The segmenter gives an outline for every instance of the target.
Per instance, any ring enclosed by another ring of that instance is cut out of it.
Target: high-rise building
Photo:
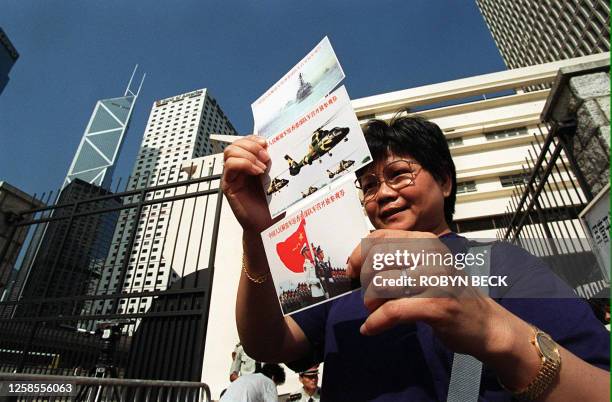
[[[16,228],[11,225],[18,220],[19,214],[37,208],[44,207],[44,204],[33,196],[26,193],[4,181],[0,181],[0,289],[3,293],[2,299],[7,296],[4,293],[10,278],[13,272],[15,263],[27,236],[27,227],[22,227]],[[31,218],[30,213],[25,216]]]
[[[15,297],[29,299],[76,296],[90,294],[92,285],[100,274],[104,260],[108,252],[118,213],[83,216],[73,219],[72,212],[76,212],[76,206],[71,213],[68,208],[57,208],[50,215],[54,222],[38,224],[19,272],[19,284],[12,292]],[[128,129],[132,111],[144,80],[144,74],[136,90],[132,88],[136,65],[125,90],[123,96],[97,101],[56,201],[57,205],[80,203],[78,210],[114,207],[118,207],[118,201],[111,198],[98,202],[86,201],[97,196],[109,195],[113,169],[121,148],[124,136]],[[23,314],[41,314],[45,312],[22,310]],[[80,309],[73,306],[69,310],[76,311]]]
[[[7,84],[9,80],[9,72],[16,61],[19,57],[19,54],[15,48],[12,44],[5,32],[0,27],[0,94],[4,88]]]
[[[86,201],[94,197],[111,195],[112,193],[94,184],[87,183],[77,178],[68,184],[61,192],[57,201],[58,205],[72,205],[77,201],[80,205],[78,211],[71,207],[57,209],[53,215],[54,221],[47,224],[33,263],[30,267],[21,295],[21,299],[35,299],[89,295],[100,274],[105,259],[110,247],[114,228],[117,220],[118,212],[114,211],[74,217],[72,213],[77,212],[82,214],[92,210],[112,209],[120,206],[120,202],[114,198],[106,198],[94,201]],[[77,301],[60,306],[55,305],[53,311],[47,311],[45,306],[32,305],[17,313],[27,316],[46,315],[50,313],[68,315],[81,310],[83,302]]]
[[[128,128],[133,109],[144,80],[144,74],[137,90],[131,88],[137,65],[133,72],[123,96],[115,98],[101,100],[97,101],[92,114],[63,184],[62,188],[66,187],[71,181],[77,178],[85,182],[108,188],[112,179],[112,173],[122,145],[124,136]]]
[[[610,6],[608,0],[569,0],[563,1],[549,0],[545,1],[539,0],[475,0],[489,28],[507,67],[512,69],[609,51],[610,47]]]
[[[187,177],[189,173],[182,165],[188,160],[221,152],[225,148],[225,144],[210,139],[210,133],[237,135],[235,129],[207,89],[201,89],[154,102],[145,131],[144,136],[128,187],[132,190],[161,186]],[[97,291],[98,294],[114,293],[119,286],[125,292],[140,292],[166,289],[179,274],[185,275],[184,263],[164,254],[164,244],[169,233],[169,219],[173,206],[172,201],[144,206],[138,217],[136,208],[126,209],[121,213],[112,244]],[[96,313],[107,312],[114,309],[121,313],[141,313],[147,311],[151,301],[131,306],[130,301],[123,299],[120,306],[112,306],[109,301],[104,305],[98,303],[95,307]],[[169,196],[171,189],[149,192],[147,200]],[[137,196],[126,198],[127,203],[137,202]],[[135,231],[133,247],[129,248],[130,236]]]

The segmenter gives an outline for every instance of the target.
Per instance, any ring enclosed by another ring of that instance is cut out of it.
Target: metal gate
[[[52,193],[40,197],[47,206],[22,213],[10,223],[9,239],[0,253],[0,261],[4,260],[13,236],[27,227],[28,236],[0,303],[0,371],[6,372],[184,381],[200,381],[222,200],[219,183],[221,175],[212,173],[219,161],[214,159],[161,175],[177,180],[142,177],[130,177],[121,190],[118,182],[114,191],[76,180],[61,190],[55,201]]]
[[[523,175],[515,182],[515,188],[503,219],[503,228],[498,230],[497,237],[520,245],[531,253],[545,259],[557,274],[575,289],[580,296],[590,297],[581,293],[581,287],[593,283],[597,291],[607,286],[583,229],[578,219],[579,214],[594,197],[568,145],[576,130],[575,123],[569,124],[539,127],[543,142],[535,134],[523,168]]]

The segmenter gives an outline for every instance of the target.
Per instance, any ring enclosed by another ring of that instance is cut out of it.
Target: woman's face
[[[452,181],[448,180],[444,183],[438,182],[429,172],[421,167],[412,184],[395,191],[386,183],[381,183],[377,193],[373,199],[366,202],[364,207],[372,224],[378,229],[393,229],[430,232],[439,235],[449,230],[444,215],[444,198],[450,194]],[[381,180],[383,179],[383,169],[391,162],[402,159],[412,161],[416,161],[411,156],[400,157],[395,155],[389,155],[387,159],[374,164],[364,174],[373,173]]]

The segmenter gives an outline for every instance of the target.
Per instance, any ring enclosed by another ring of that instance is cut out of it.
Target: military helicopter
[[[341,160],[338,166],[333,171],[327,170],[328,175],[330,179],[341,173],[345,171],[351,166],[353,165],[355,161],[353,160]]]
[[[306,192],[301,192],[302,196],[302,198],[305,198],[312,194],[318,190],[318,188],[313,186],[310,186]]]
[[[290,175],[294,176],[298,174],[303,166],[307,165],[311,165],[313,161],[318,159],[327,154],[332,155],[330,152],[332,148],[342,141],[348,141],[347,136],[349,132],[349,127],[335,127],[325,131],[322,127],[313,132],[307,154],[298,162],[294,161],[289,155],[284,155],[289,164],[289,171]]]
[[[286,186],[289,182],[290,181],[286,179],[282,179],[274,178],[271,182],[266,192],[267,195],[271,195]]]

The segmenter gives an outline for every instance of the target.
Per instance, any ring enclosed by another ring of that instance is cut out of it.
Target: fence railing
[[[48,196],[46,206],[27,211],[11,222],[13,237],[23,227],[29,231],[28,239],[17,261],[21,268],[15,270],[0,302],[0,371],[7,372],[93,376],[103,371],[105,377],[187,381],[198,381],[201,377],[222,197],[219,185],[221,168],[217,159],[205,159],[198,164],[151,176],[129,178],[120,192],[118,183],[114,191],[76,180],[61,190],[55,202]],[[4,246],[0,253],[0,262],[9,249]]]
[[[38,401],[97,402],[209,402],[211,398],[209,387],[204,383],[192,382],[119,379],[70,376],[39,375],[18,373],[0,373],[1,391],[1,396],[10,397],[17,401],[32,402]],[[37,383],[39,391],[43,384],[52,390],[38,393],[27,389],[33,389]]]
[[[574,124],[539,127],[541,136],[535,135],[522,168],[524,179],[517,182],[503,218],[503,225],[497,232],[498,239],[516,243],[530,252],[545,259],[557,274],[564,279],[580,294],[579,288],[586,284],[595,284],[599,287],[603,286],[602,276],[584,231],[578,219],[579,214],[593,197],[585,178],[577,164],[571,149],[568,144],[576,129]]]

